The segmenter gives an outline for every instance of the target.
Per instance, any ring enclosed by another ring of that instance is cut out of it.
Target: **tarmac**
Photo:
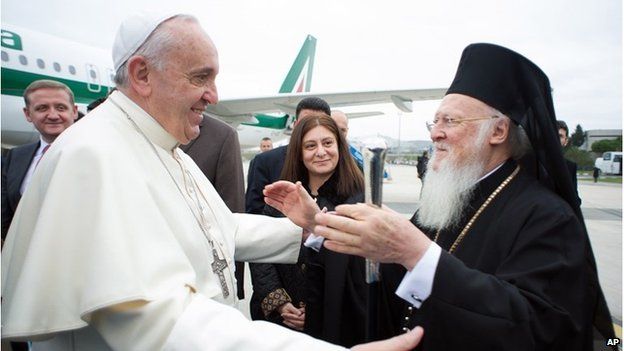
[[[581,208],[596,261],[600,282],[608,305],[613,318],[617,336],[621,339],[622,335],[622,233],[622,185],[610,183],[595,183],[590,179],[580,179],[578,183],[578,189],[582,202]],[[388,170],[392,179],[384,182],[383,191],[384,204],[408,218],[412,216],[415,211],[421,188],[421,182],[418,177],[415,166],[397,165],[388,165]],[[245,299],[239,302],[239,309],[248,316],[249,300],[253,291],[248,268],[245,270]],[[248,162],[245,162],[243,169],[247,170]]]

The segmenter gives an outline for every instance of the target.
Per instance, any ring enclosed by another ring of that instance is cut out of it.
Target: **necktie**
[[[46,152],[49,148],[51,145],[52,144],[47,144],[49,145],[46,145],[43,149],[40,157],[35,166],[35,170],[36,168]]]

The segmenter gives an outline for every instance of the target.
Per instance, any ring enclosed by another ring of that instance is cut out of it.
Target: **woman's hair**
[[[307,169],[304,164],[302,157],[303,143],[303,138],[309,131],[318,126],[326,127],[334,136],[337,142],[339,159],[334,173],[337,177],[336,185],[337,195],[344,197],[348,197],[364,190],[364,181],[362,173],[357,166],[349,151],[349,147],[344,137],[340,132],[337,125],[331,117],[323,113],[320,113],[307,116],[299,121],[293,130],[288,147],[284,166],[281,173],[281,179],[287,180],[293,182],[300,181],[304,184],[307,184],[309,180],[309,174]]]

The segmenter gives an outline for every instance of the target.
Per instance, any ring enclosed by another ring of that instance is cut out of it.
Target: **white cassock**
[[[243,214],[232,214],[194,162],[177,147],[177,141],[150,116],[120,92],[115,92],[101,106],[61,135],[43,158],[17,210],[2,253],[2,338],[44,339],[33,343],[34,349],[59,350],[321,350],[342,349],[271,323],[247,320],[234,306],[237,302],[233,260],[243,261],[295,263],[300,245],[302,231],[288,220]],[[223,273],[229,294],[225,298],[219,279],[212,269],[213,255],[209,240],[213,242],[216,252],[228,262]],[[206,233],[200,227],[201,220],[205,223]]]

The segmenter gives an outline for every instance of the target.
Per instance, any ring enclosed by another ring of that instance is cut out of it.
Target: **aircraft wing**
[[[411,101],[434,100],[443,98],[447,88],[398,90],[332,93],[294,93],[263,97],[228,99],[222,100],[217,104],[208,106],[206,113],[230,123],[234,122],[254,122],[253,114],[262,113],[275,113],[280,112],[294,115],[296,106],[301,99],[311,95],[324,99],[333,107],[338,107],[375,104],[392,103],[400,110],[406,112],[412,112]]]
[[[368,111],[364,112],[353,112],[345,113],[348,119],[352,119],[359,118],[374,116],[384,115],[384,112],[378,111]]]

